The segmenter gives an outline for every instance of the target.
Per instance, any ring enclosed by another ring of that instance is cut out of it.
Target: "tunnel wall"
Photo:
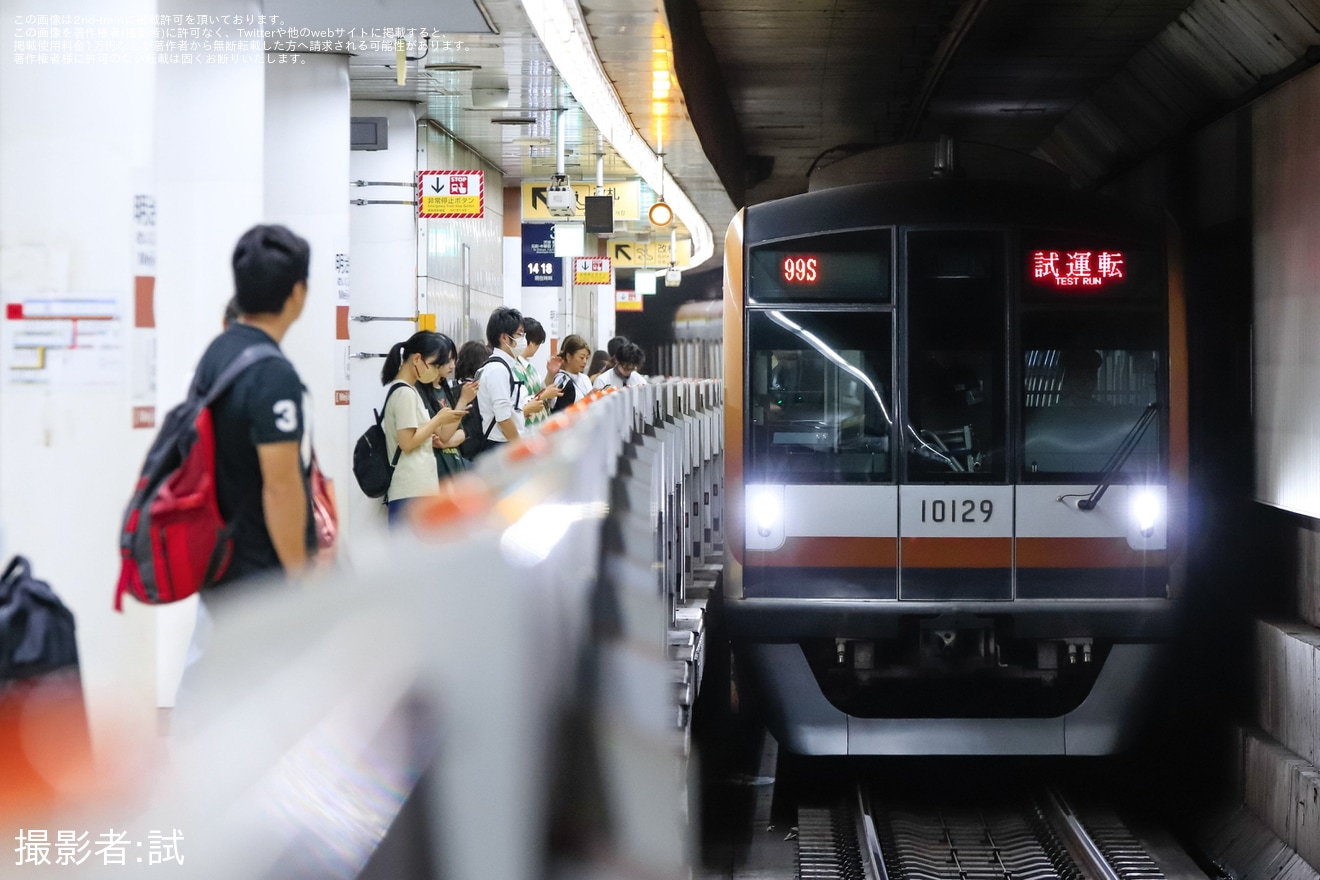
[[[1314,68],[1257,101],[1253,107],[1253,211],[1255,378],[1256,498],[1265,503],[1311,517],[1320,517],[1320,362],[1315,341],[1320,337],[1320,174],[1320,84],[1320,69]]]

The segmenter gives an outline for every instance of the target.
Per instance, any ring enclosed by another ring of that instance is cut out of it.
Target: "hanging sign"
[[[480,170],[428,170],[419,172],[418,207],[418,218],[433,219],[465,219],[482,217],[484,209],[484,172]]]
[[[691,256],[691,239],[679,239],[673,252],[668,241],[655,241],[643,242],[625,239],[611,239],[609,243],[609,253],[614,262],[615,268],[667,268],[671,263],[679,267],[688,267]]]
[[[640,181],[607,182],[603,192],[613,198],[613,219],[618,220],[638,220],[640,216]],[[548,181],[539,183],[525,182],[522,186],[522,220],[538,219],[547,220],[557,219],[549,212],[547,193],[550,185]],[[594,183],[570,183],[576,199],[578,216],[585,214],[585,197],[596,193],[596,187]]]
[[[576,257],[574,261],[574,283],[580,285],[600,285],[609,284],[611,280],[611,260],[607,257]]]
[[[560,287],[562,283],[562,273],[563,260],[555,256],[555,242],[554,225],[549,223],[522,223],[521,228],[521,257],[522,261],[521,282],[523,287]]]

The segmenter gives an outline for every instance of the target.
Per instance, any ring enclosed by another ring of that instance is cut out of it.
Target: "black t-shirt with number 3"
[[[303,386],[292,364],[284,358],[266,358],[247,368],[211,408],[216,444],[218,501],[222,518],[233,527],[234,553],[220,585],[282,568],[266,527],[262,499],[263,484],[256,447],[261,444],[291,442],[301,444],[304,435]],[[276,344],[272,337],[257,327],[236,323],[209,344],[196,369],[204,388],[216,379],[224,369],[246,349],[259,343]],[[311,512],[306,462],[300,453],[305,492],[308,498],[307,545],[310,554],[317,548]]]

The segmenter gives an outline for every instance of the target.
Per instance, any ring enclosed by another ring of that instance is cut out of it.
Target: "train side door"
[[[905,477],[900,488],[900,599],[922,601],[967,600],[1010,600],[1013,596],[1013,552],[1014,490],[1007,482],[1007,401],[1005,392],[1007,322],[1004,235],[999,231],[936,231],[910,231],[906,237],[906,395],[902,423]]]

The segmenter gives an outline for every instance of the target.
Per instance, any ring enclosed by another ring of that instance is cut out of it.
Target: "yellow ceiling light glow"
[[[689,231],[692,243],[691,265],[695,266],[713,257],[713,235],[709,224],[663,166],[659,158],[636,129],[611,80],[606,76],[577,0],[521,0],[524,9],[551,61],[574,96],[623,160],[655,191],[664,192],[673,212]],[[657,49],[652,62],[663,60],[665,70],[671,69],[668,49]],[[666,43],[669,39],[663,28],[659,28]]]
[[[651,223],[656,226],[663,227],[669,225],[673,219],[673,212],[669,205],[662,200],[658,200],[651,207],[648,213],[648,217]]]

